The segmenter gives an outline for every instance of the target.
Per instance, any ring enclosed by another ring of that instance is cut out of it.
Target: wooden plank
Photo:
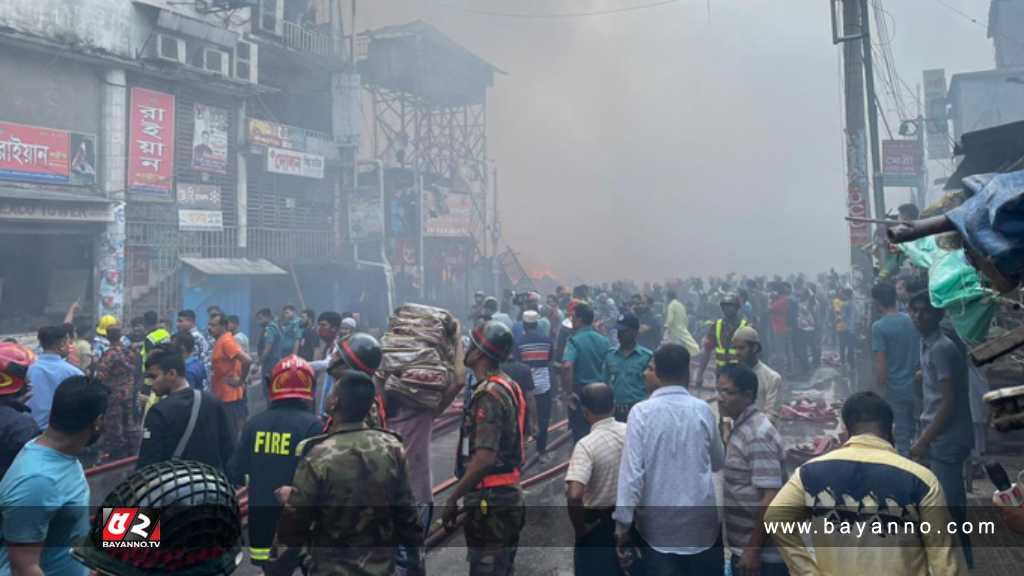
[[[1024,327],[1020,327],[1000,336],[989,340],[977,346],[971,350],[970,355],[972,360],[976,365],[980,366],[988,364],[1016,349],[1024,345]]]

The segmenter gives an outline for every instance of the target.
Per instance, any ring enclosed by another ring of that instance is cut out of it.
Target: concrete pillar
[[[247,185],[248,179],[247,175],[248,169],[248,156],[245,152],[248,140],[248,122],[246,104],[244,100],[240,103],[238,110],[238,132],[236,141],[238,142],[236,157],[237,173],[236,189],[237,203],[237,248],[244,248],[248,247],[248,189]]]
[[[126,326],[128,321],[123,317],[125,302],[125,199],[126,177],[127,104],[128,94],[125,70],[107,70],[103,87],[100,138],[101,187],[111,202],[114,218],[99,237],[96,246],[96,264],[98,280],[98,317],[109,314],[118,318]]]

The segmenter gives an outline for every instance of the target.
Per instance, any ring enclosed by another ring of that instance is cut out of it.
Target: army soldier
[[[499,370],[499,364],[508,357],[515,345],[511,330],[499,322],[490,321],[473,330],[465,359],[466,367],[473,370],[477,384],[464,411],[457,457],[457,475],[460,479],[448,500],[443,516],[444,524],[451,529],[455,525],[458,499],[463,499],[465,514],[465,531],[471,575],[505,576],[513,574],[516,550],[525,518],[525,512],[520,482],[521,467],[524,461],[524,437],[526,404],[520,387]]]
[[[333,415],[333,411],[329,407],[332,389],[331,383],[337,382],[343,373],[348,370],[353,370],[361,372],[372,378],[380,364],[382,360],[382,351],[379,342],[371,335],[364,333],[356,333],[339,341],[335,359],[331,361],[328,373],[330,380],[325,383],[325,409],[329,415]],[[366,423],[368,427],[383,429],[387,427],[383,398],[379,390],[375,390],[373,401],[367,415]]]
[[[275,490],[291,482],[299,459],[298,446],[304,440],[322,432],[322,423],[309,409],[313,396],[314,371],[305,360],[295,354],[280,360],[266,385],[271,407],[247,421],[241,437],[241,443],[236,450],[228,467],[228,476],[235,485],[249,485],[248,513],[248,532],[252,564],[259,565],[267,562],[281,508],[275,497]]]
[[[328,433],[310,438],[299,447],[302,455],[291,486],[279,489],[279,497],[286,503],[278,524],[270,565],[265,570],[270,574],[291,574],[297,563],[298,551],[305,546],[310,557],[307,575],[391,576],[394,570],[394,546],[403,545],[410,549],[410,572],[422,573],[421,549],[424,538],[410,486],[401,439],[393,433],[366,427],[364,420],[375,396],[374,385],[370,377],[361,372],[347,371],[340,375],[334,394],[334,424]]]

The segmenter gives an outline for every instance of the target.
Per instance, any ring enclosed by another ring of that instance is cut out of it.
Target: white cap
[[[354,329],[357,327],[357,321],[353,318],[344,318],[341,323],[341,325],[349,328]]]
[[[539,321],[540,315],[537,311],[532,310],[528,310],[523,312],[523,322],[527,324],[534,324]]]

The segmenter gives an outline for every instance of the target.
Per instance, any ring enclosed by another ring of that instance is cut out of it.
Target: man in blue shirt
[[[590,432],[590,428],[579,406],[578,395],[584,385],[601,381],[604,377],[604,361],[610,348],[609,340],[593,328],[594,312],[590,305],[583,303],[578,303],[573,310],[573,323],[574,333],[569,339],[563,354],[563,399],[569,411],[569,424],[574,443],[585,436]]]
[[[871,338],[876,386],[879,392],[892,406],[895,417],[894,435],[896,448],[901,455],[907,456],[916,431],[913,392],[913,379],[919,363],[919,336],[908,314],[897,312],[896,289],[889,283],[880,283],[872,288],[872,297],[882,316],[872,325]]]
[[[108,389],[99,381],[82,376],[74,376],[62,382],[53,396],[49,427],[42,435],[31,441],[21,450],[0,483],[0,510],[4,545],[0,552],[0,574],[45,574],[49,576],[85,576],[89,571],[71,556],[70,547],[88,533],[90,492],[78,455],[100,438],[108,401]]]
[[[33,394],[28,403],[33,418],[41,430],[45,430],[48,425],[51,407],[57,387],[67,378],[84,375],[81,370],[64,360],[69,346],[66,329],[54,325],[40,328],[37,335],[42,353],[28,371],[28,378],[33,388]]]
[[[273,321],[273,314],[270,309],[264,308],[257,312],[256,319],[262,330],[258,344],[258,350],[261,372],[264,377],[270,377],[274,367],[282,356],[282,336],[280,327]]]

